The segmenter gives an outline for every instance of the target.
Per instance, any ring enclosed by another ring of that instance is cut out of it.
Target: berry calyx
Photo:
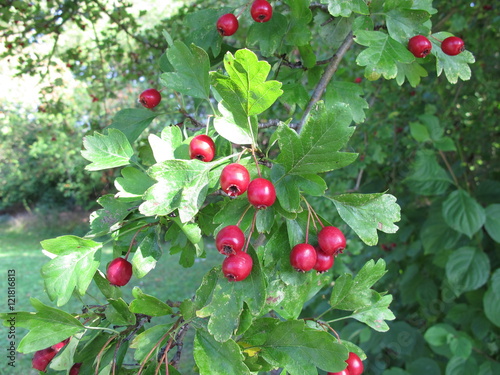
[[[313,268],[315,270],[319,273],[323,273],[331,269],[334,263],[334,257],[333,255],[329,255],[323,252],[319,247],[315,247],[317,257],[316,262]]]
[[[51,347],[37,351],[34,355],[32,361],[32,367],[37,370],[44,372],[46,372],[46,369],[49,363],[50,363],[57,353],[58,352]]]
[[[152,88],[144,91],[140,94],[139,98],[139,102],[146,108],[151,109],[157,106],[160,102],[162,98],[160,92],[157,90]]]
[[[119,257],[111,261],[107,269],[106,275],[108,280],[112,285],[119,286],[123,286],[127,284],[130,280],[132,276],[132,264],[123,258]]]
[[[209,162],[214,159],[215,153],[215,145],[211,137],[201,134],[203,135],[198,135],[194,137],[191,141],[189,145],[190,159],[197,159],[204,162]]]
[[[258,209],[264,209],[274,204],[276,197],[276,193],[275,188],[271,181],[263,178],[256,178],[250,182],[248,187],[247,196],[250,203]]]
[[[233,163],[228,165],[222,170],[220,178],[221,187],[223,191],[227,194],[232,197],[238,196],[242,194],[247,190],[250,180],[250,176],[248,170],[242,165],[237,163]]]
[[[416,57],[419,58],[423,58],[427,56],[430,52],[432,49],[432,45],[428,38],[422,35],[418,35],[413,37],[409,40],[408,47],[409,51]]]
[[[325,254],[334,256],[341,252],[345,249],[346,245],[346,240],[344,235],[341,230],[336,227],[332,226],[324,226],[318,234],[318,244],[321,249]]]
[[[239,251],[241,251],[244,245],[245,241],[244,233],[242,231],[238,226],[234,225],[230,225],[223,228],[217,233],[216,238],[216,247],[221,254],[226,255],[236,254]]]
[[[250,11],[252,17],[255,21],[260,23],[267,22],[272,18],[273,9],[271,5],[268,1],[264,0],[255,0],[252,4]]]
[[[441,48],[444,53],[448,55],[453,56],[457,55],[464,51],[465,49],[464,41],[462,39],[458,37],[453,36],[447,38],[442,41]]]
[[[221,36],[228,36],[232,35],[238,30],[239,24],[237,19],[235,15],[231,13],[229,13],[221,16],[217,21],[216,26],[217,30]]]
[[[364,367],[363,363],[358,355],[352,352],[350,352],[347,360],[346,361],[348,365],[347,368],[349,372],[350,375],[360,375],[363,373]]]
[[[83,363],[75,363],[71,368],[69,372],[69,375],[78,375],[79,373],[80,368],[82,364]]]
[[[241,251],[237,251],[236,253],[228,256],[224,261],[222,265],[222,270],[225,277],[230,281],[241,281],[247,278],[250,274],[252,270],[253,265],[253,261],[251,257],[248,253]]]
[[[317,260],[317,256],[315,248],[311,245],[305,243],[301,243],[294,246],[290,254],[290,263],[293,268],[300,272],[306,272],[311,270],[315,265]]]
[[[349,371],[346,369],[342,370],[343,371],[332,373],[334,372],[328,372],[327,375],[351,375]]]

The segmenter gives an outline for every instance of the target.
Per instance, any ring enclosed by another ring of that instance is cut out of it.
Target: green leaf
[[[373,31],[357,30],[354,41],[358,44],[369,47],[358,55],[356,61],[359,66],[366,66],[365,71],[365,77],[370,80],[377,80],[382,74],[385,79],[392,79],[397,77],[398,71],[398,67],[397,63],[409,64],[413,62],[415,58],[404,45],[390,37],[389,35],[380,31]]]
[[[152,122],[159,114],[147,109],[142,108],[138,109],[127,108],[119,111],[114,115],[112,123],[108,128],[116,129],[122,132],[126,137],[128,141],[132,144]]]
[[[286,173],[290,175],[309,175],[338,169],[350,164],[355,160],[357,154],[338,151],[345,146],[355,129],[349,126],[351,122],[351,116],[347,109],[338,107],[326,111],[324,105],[318,104],[303,127],[300,135],[284,124],[280,125],[276,131],[281,151],[276,161],[285,168]]]
[[[95,235],[101,235],[109,233],[112,227],[126,218],[130,214],[132,207],[137,206],[137,202],[131,202],[127,200],[117,199],[112,193],[101,197],[96,201],[104,208],[93,212],[90,216],[90,222],[91,230],[90,234]]]
[[[411,0],[388,0],[384,2],[384,10],[388,32],[391,37],[401,43],[406,45],[409,39],[417,34],[426,35],[429,33],[429,27],[423,24],[429,20],[431,15],[426,10],[419,10],[411,9],[413,1]]]
[[[38,311],[36,313],[30,312],[0,313],[0,319],[3,319],[3,325],[9,327],[13,326],[11,322],[15,322],[16,327],[28,329],[29,331],[22,339],[17,348],[20,353],[29,353],[49,347],[62,341],[75,334],[84,330],[84,327],[80,321],[64,311],[46,305],[34,298],[30,298],[31,305]]]
[[[137,314],[143,314],[151,316],[161,316],[168,315],[174,313],[171,307],[154,296],[148,295],[142,292],[140,288],[134,286],[132,293],[135,299],[130,303],[130,311]]]
[[[444,70],[444,72],[446,77],[450,83],[457,83],[459,78],[465,81],[471,79],[471,70],[469,65],[475,62],[474,54],[466,50],[455,56],[450,56],[444,53],[440,47],[440,43],[436,40],[443,40],[452,35],[446,32],[440,32],[433,35],[429,39],[433,45],[431,52],[436,58],[437,75],[440,76]]]
[[[280,82],[272,80],[266,81],[268,75],[270,71],[271,67],[266,61],[259,61],[256,55],[252,51],[245,49],[240,49],[235,54],[227,53],[224,58],[224,66],[229,76],[218,73],[213,73],[213,83],[215,88],[225,102],[225,105],[232,113],[234,109],[239,114],[242,110],[246,117],[260,114],[270,107],[282,93]]]
[[[360,85],[351,82],[333,81],[328,85],[325,97],[325,107],[328,109],[338,106],[346,108],[348,112],[350,112],[352,120],[356,123],[362,123],[366,117],[364,110],[370,107],[364,98],[361,97],[364,92]]]
[[[242,340],[258,348],[258,355],[277,367],[282,367],[290,374],[318,374],[317,368],[330,372],[339,371],[345,368],[345,361],[348,355],[348,351],[343,345],[339,344],[333,336],[325,331],[308,328],[303,320],[280,321],[272,318],[261,318],[248,330]]]
[[[498,243],[500,243],[500,204],[492,204],[485,208],[485,212],[486,217],[485,224],[485,229],[492,239]]]
[[[210,67],[209,58],[205,50],[193,44],[189,48],[183,43],[179,41],[175,41],[173,45],[169,46],[166,53],[170,63],[176,71],[163,73],[160,77],[160,80],[163,85],[178,92],[195,98],[208,99],[210,94],[210,84],[209,71]]]
[[[252,257],[253,261],[253,266],[251,274],[245,280],[238,282],[229,282],[219,270],[217,283],[214,288],[208,305],[197,311],[197,317],[210,317],[208,325],[208,329],[216,341],[223,342],[228,340],[238,326],[238,321],[243,309],[244,302],[249,306],[251,314],[255,315],[259,314],[265,301],[266,293],[266,289],[264,277],[261,271],[259,262],[255,252],[249,249],[249,253]]]
[[[289,5],[290,9],[288,31],[287,29],[285,44],[296,46],[302,46],[308,44],[312,37],[310,29],[307,25],[312,21],[312,13],[309,7],[309,1],[305,0],[286,0],[285,2]]]
[[[356,13],[365,15],[369,15],[369,8],[364,0],[328,0],[328,12],[335,17],[341,16],[342,17],[349,17],[352,13]]]
[[[483,226],[486,220],[486,216],[484,208],[472,197],[464,190],[459,189],[451,193],[443,203],[442,211],[445,222],[452,228],[457,231],[466,235],[470,238]]]
[[[460,357],[466,359],[471,355],[474,342],[464,333],[460,333],[460,336],[454,337],[450,342],[450,348],[454,356]]]
[[[156,162],[161,162],[167,160],[176,159],[175,151],[182,143],[182,134],[180,128],[177,126],[168,126],[162,129],[161,138],[153,134],[149,134],[148,140],[152,150]]]
[[[395,368],[393,367],[386,370],[381,374],[384,375],[411,375],[411,374],[404,370],[400,368]]]
[[[250,375],[250,371],[247,366],[243,363],[244,356],[241,352],[240,348],[236,342],[230,339],[221,343],[214,339],[209,333],[199,328],[196,332],[193,355],[201,375],[210,375],[214,374],[223,375],[232,375],[237,374],[246,375]]]
[[[419,375],[423,373],[427,375],[441,375],[441,371],[439,366],[437,362],[431,358],[425,357],[421,357],[412,362],[407,365],[407,369],[410,375]]]
[[[96,284],[101,292],[106,298],[117,299],[121,298],[123,294],[121,288],[110,284],[106,277],[102,272],[98,270],[94,275],[93,279]]]
[[[499,268],[495,270],[491,276],[491,290],[498,296],[500,296],[500,268]]]
[[[137,350],[134,351],[134,359],[139,362],[143,360],[158,342],[163,338],[163,339],[159,345],[163,346],[169,336],[165,334],[171,329],[172,324],[160,324],[152,327],[134,337],[129,347]]]
[[[121,298],[117,299],[108,299],[109,304],[106,309],[105,312],[106,319],[112,324],[119,325],[132,325],[136,323],[136,316],[130,311],[127,303]]]
[[[133,268],[133,273],[137,278],[141,278],[148,274],[151,270],[155,268],[157,262],[160,258],[162,256],[162,252],[159,246],[157,239],[158,233],[155,232],[155,229],[150,229],[149,233],[144,237],[137,248],[131,261]]]
[[[395,233],[399,228],[393,224],[401,219],[400,212],[400,207],[396,202],[396,198],[388,194],[379,193],[377,194],[347,194],[328,197],[335,205],[342,219],[353,229],[363,242],[370,246],[376,245],[378,241],[377,230],[387,233]]]
[[[216,9],[202,9],[195,12],[191,12],[186,15],[186,25],[191,29],[191,33],[188,36],[188,40],[207,51],[211,51],[213,56],[215,57],[219,55],[221,51],[222,39],[216,28],[214,26],[221,15],[228,13],[233,12],[235,8],[225,7],[220,7]]]
[[[225,106],[225,102],[223,101],[219,103],[218,108],[221,115],[214,118],[214,128],[220,135],[229,141],[236,144],[253,144],[253,134],[257,134],[258,128],[258,124],[255,117],[248,118],[243,111],[232,110],[232,112]]]
[[[436,155],[432,150],[422,150],[417,151],[416,160],[412,166],[410,175],[403,180],[413,192],[423,195],[440,195],[445,193],[453,182],[444,168],[440,166],[437,160]]]
[[[441,210],[435,209],[430,212],[428,218],[425,222],[420,233],[420,238],[424,247],[425,254],[437,254],[442,253],[446,250],[453,249],[461,238],[461,234],[452,229],[447,225],[442,216]]]
[[[68,302],[75,288],[80,295],[84,295],[100,263],[100,251],[102,244],[94,241],[80,238],[75,236],[68,235],[47,240],[41,242],[41,246],[47,251],[57,256],[51,260],[42,267],[41,271],[47,293],[51,300],[57,300],[57,305],[60,306]]]
[[[484,295],[483,300],[484,312],[486,316],[495,326],[500,327],[500,293],[495,293],[494,289],[489,288]]]
[[[457,332],[454,328],[447,324],[440,323],[430,327],[425,333],[424,336],[425,340],[431,345],[437,347],[447,345],[452,336],[456,336]]]
[[[482,251],[473,247],[463,247],[451,253],[451,254],[446,265],[446,276],[450,285],[458,296],[459,295],[464,292],[478,289],[486,283],[489,277],[490,271],[490,262],[488,256]]]
[[[84,168],[91,171],[114,168],[126,165],[128,165],[133,154],[133,150],[125,135],[120,130],[109,128],[107,136],[96,132],[94,136],[88,136],[84,138],[83,143],[86,150],[82,150],[82,156],[92,162]]]
[[[403,63],[397,62],[397,71],[396,82],[401,86],[404,82],[406,78],[412,87],[415,87],[419,85],[422,77],[427,77],[428,75],[427,70],[421,66],[418,62],[415,61],[411,63]]]
[[[154,180],[149,177],[148,175],[137,168],[133,167],[126,167],[121,170],[122,177],[117,177],[114,183],[116,188],[119,192],[114,196],[117,198],[141,198],[145,191],[149,188],[154,184]]]
[[[381,296],[379,300],[370,306],[365,307],[354,311],[351,317],[366,324],[373,329],[380,332],[385,332],[389,330],[389,327],[385,321],[386,320],[393,320],[396,318],[392,312],[388,307],[392,300],[392,295],[384,295],[386,296]]]
[[[452,357],[447,364],[446,368],[445,375],[466,375],[476,373],[478,368],[476,361],[471,357],[470,358]]]
[[[271,19],[267,22],[261,23],[254,21],[248,30],[247,37],[247,46],[259,45],[261,56],[270,57],[279,48],[286,33],[288,23],[286,17],[281,14],[274,11]]]
[[[352,311],[369,306],[373,303],[373,292],[372,287],[377,281],[381,279],[386,272],[386,264],[383,259],[379,259],[376,264],[373,260],[368,261],[359,271],[354,280],[350,274],[344,274],[337,279],[332,289],[331,296],[329,302],[331,306],[337,309]]]

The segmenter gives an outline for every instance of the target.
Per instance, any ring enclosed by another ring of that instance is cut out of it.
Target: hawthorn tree
[[[184,18],[189,33],[161,33],[168,47],[159,60],[161,97],[174,96],[176,108],[166,108],[165,103],[118,110],[108,128],[85,137],[83,154],[89,171],[120,169],[115,181],[116,194],[103,195],[97,202],[103,207],[91,214],[90,231],[85,237],[63,236],[41,242],[50,259],[41,269],[48,296],[58,307],[52,307],[31,299],[36,312],[15,312],[17,325],[30,329],[17,348],[21,353],[40,352],[71,338],[49,367],[55,371],[69,371],[77,363],[79,373],[177,374],[186,331],[195,330],[193,355],[200,374],[246,374],[272,371],[293,374],[343,371],[350,352],[365,360],[366,355],[350,337],[354,328],[364,332],[365,341],[390,328],[386,321],[394,320],[391,294],[372,287],[388,271],[385,259],[365,260],[362,249],[377,246],[380,236],[402,240],[405,244],[381,244],[424,255],[461,246],[453,255],[437,261],[446,272],[444,282],[456,296],[491,284],[484,296],[486,326],[497,325],[498,271],[490,276],[490,259],[473,238],[484,226],[484,241],[497,241],[498,204],[483,206],[460,183],[444,152],[456,151],[454,139],[444,131],[435,110],[429,108],[408,126],[414,141],[431,146],[417,152],[412,171],[404,180],[419,197],[448,194],[445,200],[436,200],[421,233],[409,229],[393,238],[402,215],[395,196],[382,189],[360,188],[362,172],[336,186],[329,176],[351,176],[352,166],[388,158],[387,144],[394,129],[380,126],[382,144],[367,144],[356,139],[357,126],[364,122],[369,105],[360,82],[381,80],[379,88],[399,97],[403,83],[416,89],[429,72],[453,84],[471,78],[472,54],[466,50],[451,55],[441,49],[441,42],[454,35],[447,31],[434,30],[430,18],[438,12],[429,1],[324,1],[289,0],[274,4],[271,17],[254,15],[253,2],[210,8],[199,7]],[[165,302],[133,284],[148,274],[158,262],[177,261],[190,268],[198,257],[220,257],[221,265],[210,270],[190,300]],[[445,323],[427,328],[424,338],[435,353],[448,359],[445,373],[454,374],[477,365],[474,339]],[[317,253],[305,245],[319,246],[326,252],[322,231],[334,227],[348,240],[330,252],[343,271],[316,273]],[[416,278],[426,260],[391,269],[393,283],[409,289],[426,282],[423,299],[436,288],[433,279]],[[82,312],[71,314],[59,309],[75,296],[85,297],[89,284],[95,283],[102,295],[100,304],[87,302]],[[249,171],[226,189],[221,175],[228,165]],[[233,13],[238,22],[229,32],[219,19]],[[397,363],[386,374],[414,373],[402,363]],[[420,35],[428,42],[417,52],[409,40]],[[386,369],[368,359],[365,365],[378,374]],[[395,157],[408,157],[409,147],[393,149]],[[353,76],[351,64],[364,69],[364,78]],[[132,288],[133,300],[124,300],[121,288]],[[113,257],[102,257],[103,246],[112,245]],[[162,125],[159,134],[148,132],[153,121]],[[494,372],[494,360],[481,367],[483,373]],[[217,239],[221,231],[229,231],[229,244]],[[435,371],[437,361],[420,362]],[[351,320],[357,323],[347,330],[340,324]],[[435,159],[439,154],[448,168],[444,170]],[[222,243],[219,255],[211,240]]]

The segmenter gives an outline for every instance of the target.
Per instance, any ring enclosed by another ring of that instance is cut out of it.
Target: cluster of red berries
[[[358,355],[352,352],[350,352],[347,360],[346,361],[347,365],[346,369],[343,370],[339,372],[331,373],[333,372],[328,372],[327,375],[360,375],[364,372],[364,367],[363,363]]]
[[[431,52],[432,48],[432,44],[426,36],[420,35],[416,35],[409,40],[408,47],[409,51],[417,58],[424,58]],[[465,46],[464,42],[461,38],[454,36],[444,39],[441,43],[441,48],[444,53],[451,56],[454,56],[459,54],[465,50]]]
[[[46,372],[47,367],[56,355],[70,340],[68,337],[67,339],[50,347],[37,351],[34,355],[32,361],[32,366],[33,368],[42,372]],[[68,375],[78,375],[82,363],[75,363],[71,368]]]
[[[293,268],[300,272],[306,272],[313,269],[319,273],[327,272],[334,265],[334,257],[345,249],[346,245],[346,240],[344,235],[341,230],[333,226],[324,226],[318,234],[318,246],[315,247],[307,243],[301,243],[294,246],[290,254],[290,263]]]
[[[266,0],[255,0],[252,4],[250,9],[250,13],[253,20],[260,23],[267,22],[272,18],[273,9],[270,3]],[[221,16],[217,21],[216,26],[217,30],[221,36],[229,36],[234,34],[238,30],[239,24],[237,17],[233,13],[228,13]]]

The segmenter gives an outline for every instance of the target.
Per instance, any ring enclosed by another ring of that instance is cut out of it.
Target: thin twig
[[[353,44],[353,34],[351,31],[346,37],[326,68],[324,73],[316,87],[306,108],[304,112],[302,117],[297,126],[297,134],[301,132],[303,126],[307,120],[311,111],[315,105],[321,98],[327,86],[334,74],[337,70],[341,60],[346,53]]]

